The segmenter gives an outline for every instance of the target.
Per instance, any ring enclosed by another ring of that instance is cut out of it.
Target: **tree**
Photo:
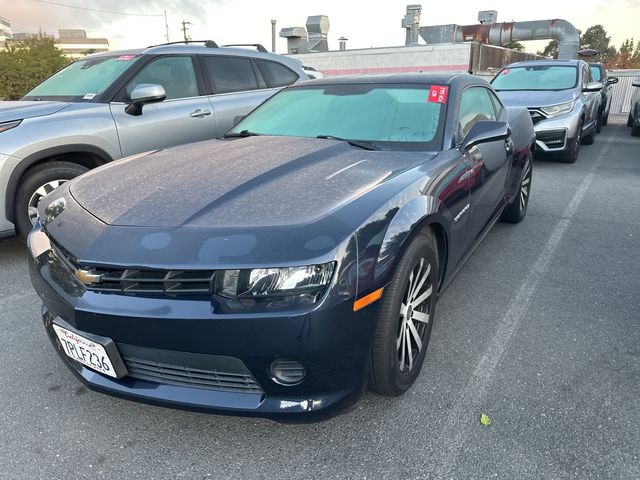
[[[600,54],[598,60],[603,63],[608,63],[616,56],[617,52],[615,46],[610,45],[611,39],[602,25],[598,24],[588,28],[580,38],[580,49],[596,49]]]
[[[551,40],[544,49],[543,51],[538,51],[537,54],[542,56],[545,57],[557,58],[558,54],[558,44],[556,40]]]
[[[513,41],[503,46],[507,48],[523,52],[525,51],[525,47],[522,43],[515,41]]]
[[[633,38],[629,38],[624,41],[615,57],[611,61],[606,64],[607,68],[624,69],[633,69],[640,68],[640,41],[636,46]]]
[[[0,99],[11,100],[18,100],[34,87],[48,77],[68,64],[69,60],[63,56],[63,52],[54,45],[53,39],[40,36],[26,39],[18,43],[9,43],[5,51],[0,51]]]

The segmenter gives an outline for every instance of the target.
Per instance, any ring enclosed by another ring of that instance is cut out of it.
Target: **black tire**
[[[633,123],[633,119],[632,118],[631,113],[630,113],[627,120],[627,127],[632,127]]]
[[[633,126],[631,130],[631,136],[638,137],[640,137],[640,126]]]
[[[567,149],[559,154],[558,160],[563,163],[575,163],[578,157],[580,148],[582,141],[582,127],[583,123],[581,120],[577,129],[577,136],[573,139],[568,140]]]
[[[371,353],[369,377],[369,388],[380,395],[389,396],[399,396],[409,389],[419,375],[425,356],[434,319],[439,275],[439,262],[436,239],[429,229],[415,236],[405,250],[398,264],[390,283],[385,289]],[[424,302],[416,305],[415,312],[410,306],[409,297],[418,301],[425,296]],[[412,297],[409,288],[415,275],[416,296]],[[414,352],[413,346],[419,346],[415,338],[420,338],[420,347]],[[419,280],[423,275],[425,280],[421,286]],[[416,313],[420,314],[421,320],[417,320]],[[401,343],[401,338],[410,343]],[[407,308],[402,308],[406,301]],[[404,322],[407,317],[410,321]]]
[[[590,145],[594,144],[597,130],[595,126],[590,132],[589,134],[584,136],[582,140],[582,144],[586,145]]]
[[[532,160],[533,156],[530,152],[526,157],[518,189],[512,202],[504,210],[500,220],[511,223],[518,223],[522,221],[526,215],[531,188],[532,174]]]
[[[608,121],[609,115],[610,112],[607,112],[606,115],[604,115],[602,122],[603,127],[608,125]]]
[[[33,224],[29,212],[30,203],[37,204],[42,196],[36,192],[42,188],[48,193],[52,190],[50,183],[54,184],[70,180],[88,171],[86,167],[74,163],[62,161],[52,161],[33,167],[25,173],[18,187],[16,195],[14,210],[16,231],[19,235],[26,237],[32,228]]]

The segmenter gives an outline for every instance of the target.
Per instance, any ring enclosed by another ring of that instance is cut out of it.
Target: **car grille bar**
[[[116,292],[128,294],[165,294],[170,295],[201,294],[212,294],[215,271],[154,270],[136,269],[109,269],[91,268],[91,273],[97,276],[95,282],[85,285],[88,290],[96,292]]]
[[[236,358],[220,356],[167,351],[118,343],[118,347],[130,377],[155,383],[237,393],[243,393],[264,394],[263,390],[253,377],[242,361]]]

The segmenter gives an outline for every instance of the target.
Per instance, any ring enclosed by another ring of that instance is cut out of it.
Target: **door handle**
[[[190,116],[196,118],[203,118],[206,116],[211,115],[211,111],[210,110],[202,109],[197,109],[190,113]]]

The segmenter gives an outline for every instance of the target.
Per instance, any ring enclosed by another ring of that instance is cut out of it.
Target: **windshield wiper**
[[[231,132],[226,134],[221,138],[242,138],[252,136],[256,136],[260,135],[260,134],[247,130],[243,130],[239,132]]]
[[[353,146],[367,150],[380,150],[380,147],[376,146],[373,142],[365,141],[360,141],[347,139],[332,135],[319,135],[315,138],[325,139],[329,139],[347,142],[349,144]]]

